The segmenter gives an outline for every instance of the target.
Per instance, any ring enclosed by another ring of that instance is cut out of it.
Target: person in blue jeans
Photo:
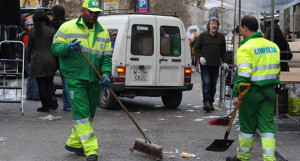
[[[66,111],[71,111],[71,106],[70,101],[68,96],[66,87],[65,78],[60,71],[60,74],[62,82],[63,91],[62,95],[63,105],[63,110]]]
[[[24,68],[25,66],[25,70],[28,76],[27,84],[26,97],[27,100],[34,100],[38,101],[40,100],[39,95],[38,86],[35,78],[31,78],[30,75],[30,68],[25,62]],[[33,27],[34,29],[34,23],[32,19],[30,18],[25,21],[25,27],[26,27],[22,33],[21,32],[20,40],[24,43],[25,47],[25,51],[27,48],[29,33],[29,29],[30,31]]]
[[[211,18],[207,25],[207,31],[201,33],[197,38],[194,48],[196,57],[200,60],[200,64],[201,76],[203,83],[203,101],[204,105],[203,110],[208,111],[213,111],[214,109],[213,104],[216,91],[216,86],[218,78],[220,65],[221,66],[226,69],[228,69],[228,65],[226,63],[227,56],[226,51],[226,45],[225,38],[223,34],[218,32],[219,25],[219,21],[215,18]]]

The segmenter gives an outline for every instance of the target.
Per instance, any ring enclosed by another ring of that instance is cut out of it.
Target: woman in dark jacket
[[[278,46],[280,50],[280,60],[291,60],[293,56],[290,49],[289,45],[283,33],[279,27],[279,26],[275,24],[274,27],[274,44],[275,42]],[[289,71],[289,66],[287,62],[280,62],[281,70],[282,71]],[[269,40],[271,40],[271,28],[269,28],[263,37]]]
[[[42,105],[43,106],[37,109],[38,112],[49,112],[49,109],[55,109],[58,107],[57,102],[53,100],[54,93],[51,82],[56,70],[56,65],[55,58],[51,51],[51,46],[53,38],[55,33],[54,29],[50,27],[51,25],[50,20],[44,11],[37,11],[34,13],[33,20],[36,27],[30,31],[27,50],[27,54],[26,63],[31,67],[31,71],[30,75],[32,78],[36,78],[38,85],[39,94]]]

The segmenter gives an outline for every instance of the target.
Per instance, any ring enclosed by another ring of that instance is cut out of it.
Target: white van
[[[190,49],[183,22],[177,18],[169,16],[130,14],[124,14],[122,15],[105,15],[98,18],[99,23],[105,26],[109,31],[113,49],[112,66],[112,79],[111,89],[119,96],[132,98],[136,96],[140,96],[161,97],[163,102],[166,107],[175,108],[180,105],[182,98],[182,91],[187,91],[192,89],[193,85],[191,82],[191,60]],[[118,104],[108,90],[102,89],[99,104],[101,108],[110,109]]]

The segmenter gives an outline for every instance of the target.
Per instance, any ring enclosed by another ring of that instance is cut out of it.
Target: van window
[[[112,50],[114,50],[115,42],[117,37],[118,31],[119,30],[114,29],[110,29],[109,31],[108,29],[110,37],[111,45]]]
[[[134,55],[140,55],[149,56],[153,55],[153,26],[149,25],[140,25],[136,24],[132,26],[132,30],[131,45],[131,53]]]
[[[163,56],[180,56],[181,54],[181,52],[180,31],[178,27],[170,26],[161,26],[160,29],[160,54]]]
[[[190,29],[190,33],[197,33],[197,29]]]

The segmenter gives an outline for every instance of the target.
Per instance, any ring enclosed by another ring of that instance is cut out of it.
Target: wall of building
[[[27,0],[25,0],[20,0],[20,3],[21,7],[33,7],[37,7],[38,5],[38,0],[28,0],[27,1],[25,4],[25,6],[24,6],[24,2]]]

